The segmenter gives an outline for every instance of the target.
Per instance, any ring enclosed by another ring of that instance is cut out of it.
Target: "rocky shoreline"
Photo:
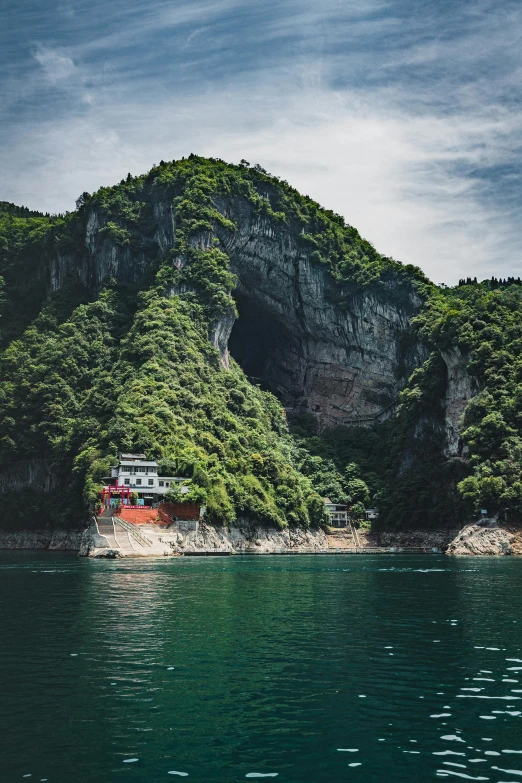
[[[101,535],[92,522],[85,531],[51,530],[0,531],[0,550],[32,550],[73,551],[85,557],[143,557],[176,556],[187,554],[253,554],[294,553],[311,554],[316,553],[353,551],[354,543],[348,530],[331,531],[295,529],[280,530],[239,524],[228,528],[217,528],[200,522],[191,529],[175,527],[165,530],[152,525],[141,528],[148,546],[138,546],[124,529],[118,531],[118,540],[111,542]],[[471,524],[459,530],[417,530],[370,533],[359,531],[358,550],[370,552],[378,549],[395,551],[417,549],[442,552],[449,555],[470,556],[522,555],[522,530]]]
[[[467,555],[480,556],[503,555],[522,555],[522,530],[494,527],[490,528],[475,524],[471,524],[464,527],[450,543],[447,549],[447,555]]]
[[[322,551],[328,548],[326,536],[322,530],[308,530],[296,528],[280,530],[273,528],[254,527],[246,524],[220,528],[203,523],[182,524],[173,525],[166,529],[152,524],[139,526],[139,533],[143,540],[141,543],[128,533],[129,528],[116,525],[116,539],[112,536],[101,536],[93,522],[84,535],[79,553],[81,556],[96,557],[132,557],[177,556],[188,554],[208,553],[223,554],[239,554],[243,553],[262,554],[289,552],[312,553]]]
[[[0,550],[40,550],[63,551],[79,551],[81,546],[84,531],[77,531],[44,529],[42,530],[26,530],[10,531],[0,530]]]

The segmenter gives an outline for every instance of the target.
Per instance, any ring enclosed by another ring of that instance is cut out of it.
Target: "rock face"
[[[465,456],[465,449],[460,436],[462,415],[468,402],[478,391],[476,383],[466,370],[467,359],[457,348],[441,353],[447,368],[448,375],[446,393],[444,401],[446,437],[445,455],[449,457],[456,457]]]
[[[366,536],[361,535],[362,543],[369,547],[376,546],[393,548],[394,547],[409,547],[422,548],[428,550],[436,549],[445,552],[450,542],[454,537],[457,531],[454,529],[444,529],[422,530],[391,531],[382,531],[378,533],[371,533]]]
[[[210,337],[227,368],[231,354],[243,367],[247,374],[277,395],[290,413],[300,411],[313,412],[322,427],[334,424],[363,425],[384,420],[393,413],[398,395],[412,371],[426,360],[428,351],[412,334],[410,323],[423,303],[407,278],[388,277],[377,291],[350,289],[333,279],[325,265],[310,258],[310,253],[292,230],[256,213],[248,200],[237,197],[219,197],[214,206],[238,227],[234,233],[218,226],[191,239],[196,247],[210,247],[216,238],[230,259],[231,269],[237,277],[236,299],[239,317],[229,312],[215,324]],[[157,257],[174,246],[175,224],[172,204],[160,201],[152,204],[153,231],[144,238],[139,252],[117,244],[106,231],[107,218],[92,208],[86,215],[83,258],[60,253],[50,260],[47,286],[49,291],[61,288],[71,277],[78,277],[94,296],[110,276],[123,282],[141,283],[152,274]],[[447,424],[447,456],[457,456],[460,448],[457,422],[465,403],[474,392],[462,356],[450,352],[444,357],[448,367]],[[179,256],[174,263],[181,269],[185,260]]]
[[[508,555],[518,553],[514,549],[515,535],[501,528],[496,527],[486,527],[476,524],[470,524],[463,528],[457,535],[448,547],[447,553],[453,555]]]
[[[7,530],[18,527],[19,511],[34,507],[34,498],[38,496],[38,510],[35,514],[34,525],[37,532],[29,533],[28,543],[24,545],[25,535],[24,531],[8,533],[16,538],[10,539],[0,531],[0,548],[54,548],[77,549],[76,543],[59,546],[58,542],[61,536],[72,542],[79,541],[85,522],[85,510],[79,505],[69,510],[58,501],[62,494],[65,477],[70,477],[70,462],[59,459],[42,459],[34,458],[0,465],[0,495],[2,499],[0,506],[0,525]],[[11,540],[21,542],[19,547],[9,545]],[[56,527],[56,536],[50,531]],[[29,519],[33,513],[28,510]]]
[[[325,533],[321,530],[314,530],[292,529],[278,530],[274,528],[251,527],[239,524],[226,529],[220,529],[204,524],[200,524],[197,531],[181,536],[177,543],[179,552],[204,550],[227,551],[259,554],[286,551],[310,552],[327,549],[328,545]]]
[[[278,553],[282,551],[295,552],[313,552],[327,549],[328,545],[325,533],[321,530],[286,529],[264,528],[241,523],[225,528],[218,528],[202,523],[186,526],[174,525],[167,529],[153,525],[139,526],[139,531],[148,543],[142,547],[137,542],[130,548],[125,538],[125,531],[118,529],[116,542],[122,546],[116,551],[109,541],[98,534],[93,523],[85,532],[79,548],[80,556],[113,558],[114,557],[148,557],[171,556],[202,552],[209,553],[250,553],[257,554]]]
[[[402,290],[396,280],[387,281],[378,295],[367,291],[352,294],[339,303],[339,286],[322,264],[312,262],[299,246],[298,238],[250,214],[241,214],[238,231],[220,237],[238,280],[236,295],[239,317],[232,327],[229,350],[249,375],[257,378],[279,397],[290,412],[304,410],[315,414],[322,425],[341,424],[363,424],[384,419],[392,412],[398,394],[412,370],[421,363],[427,355],[420,345],[405,346],[410,330],[410,320],[421,306],[421,299],[406,285]]]
[[[0,550],[19,550],[26,549],[28,550],[79,551],[81,547],[83,534],[81,531],[53,530],[45,529],[47,530],[28,530],[16,531],[0,530]]]
[[[12,491],[20,492],[29,489],[35,489],[42,493],[49,494],[58,491],[62,480],[63,466],[59,460],[41,459],[25,460],[7,465],[0,465],[0,493],[6,493]]]
[[[339,293],[342,286],[332,278],[325,265],[310,260],[310,254],[291,231],[255,213],[248,201],[237,198],[219,200],[216,205],[222,214],[238,226],[234,233],[217,226],[214,233],[206,232],[192,240],[197,247],[210,247],[216,237],[230,259],[231,267],[238,280],[235,296],[240,317],[229,313],[216,323],[210,337],[227,367],[230,352],[249,374],[276,394],[290,412],[304,410],[315,414],[322,425],[338,423],[363,424],[384,419],[392,413],[399,392],[412,370],[428,357],[426,350],[410,338],[410,321],[423,303],[408,281],[391,278],[383,283],[378,294],[367,291]],[[73,274],[94,294],[98,293],[105,280],[110,277],[126,282],[142,282],[151,272],[155,257],[174,245],[175,229],[172,206],[161,202],[154,205],[155,232],[143,244],[149,249],[137,252],[118,245],[103,232],[108,220],[93,209],[86,218],[84,258],[79,259],[69,255],[58,255],[50,261],[48,290],[59,290]],[[178,258],[175,265],[182,267],[185,260]]]
[[[87,214],[85,225],[84,247],[81,255],[73,252],[65,253],[59,252],[50,258],[46,283],[49,292],[59,290],[73,279],[79,280],[92,295],[97,295],[107,280],[113,278],[123,283],[143,283],[151,274],[158,254],[172,247],[174,242],[174,222],[172,204],[160,203],[153,204],[154,230],[152,235],[143,237],[142,248],[138,251],[117,243],[106,233],[108,218],[93,208]]]

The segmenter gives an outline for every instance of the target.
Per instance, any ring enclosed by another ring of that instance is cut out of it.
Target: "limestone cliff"
[[[7,233],[0,246],[0,274],[6,278],[5,382],[0,383],[0,487],[16,510],[20,491],[37,507],[45,499],[47,520],[58,513],[54,498],[60,495],[63,527],[84,521],[107,471],[106,463],[120,449],[138,448],[179,462],[188,477],[197,472],[199,490],[210,495],[217,524],[248,518],[275,526],[321,524],[325,511],[319,493],[326,493],[311,464],[287,434],[280,408],[266,390],[276,395],[297,427],[304,422],[322,435],[343,424],[362,439],[387,433],[383,449],[362,456],[368,476],[346,479],[345,469],[353,460],[345,438],[343,456],[320,470],[338,472],[333,484],[348,497],[347,481],[368,481],[381,510],[388,496],[387,522],[408,520],[414,495],[422,490],[424,499],[414,523],[422,527],[431,492],[443,485],[451,488],[445,510],[432,509],[437,524],[457,524],[447,513],[460,478],[469,470],[460,434],[463,409],[479,388],[468,372],[468,355],[450,341],[430,341],[417,325],[435,289],[420,272],[381,255],[342,219],[256,167],[192,158],[163,164],[144,175],[81,197],[76,213],[51,218],[29,217],[22,227],[6,217]],[[20,526],[32,515],[28,502]],[[458,477],[451,465],[460,462]]]
[[[447,369],[447,383],[444,401],[444,414],[446,437],[445,455],[449,457],[465,457],[467,452],[460,436],[462,419],[467,403],[478,391],[477,381],[469,374],[466,368],[469,357],[464,356],[459,349],[443,351],[442,356]]]
[[[340,284],[333,279],[325,266],[311,261],[309,253],[303,252],[297,237],[270,224],[268,219],[259,219],[241,205],[220,204],[224,213],[235,220],[239,229],[233,234],[220,233],[220,239],[231,260],[231,266],[239,281],[235,293],[240,317],[232,326],[229,344],[230,351],[251,376],[257,377],[280,397],[289,411],[306,410],[315,414],[322,425],[363,423],[381,420],[391,413],[399,391],[410,373],[426,356],[425,349],[418,344],[407,347],[411,318],[421,306],[421,300],[412,287],[389,278],[378,293],[374,291],[351,292],[340,301]]]
[[[427,358],[427,349],[412,337],[410,322],[422,306],[422,299],[409,281],[388,274],[379,289],[346,287],[334,279],[326,265],[311,260],[311,253],[303,248],[299,235],[256,213],[246,198],[216,199],[215,206],[223,216],[238,227],[233,233],[217,225],[214,231],[201,233],[190,240],[195,247],[210,248],[216,240],[229,256],[231,269],[238,279],[234,293],[238,312],[237,318],[231,311],[222,315],[213,327],[210,337],[227,367],[230,353],[243,367],[247,374],[275,393],[283,402],[288,411],[308,411],[316,415],[322,426],[337,424],[365,424],[383,420],[392,414],[399,393],[413,369]],[[158,255],[174,247],[176,232],[172,204],[168,202],[153,203],[153,227],[149,236],[142,236],[139,250],[120,245],[105,231],[108,219],[96,208],[86,210],[83,246],[81,254],[57,254],[50,259],[47,284],[49,293],[58,290],[77,276],[94,296],[110,278],[120,282],[141,284],[153,273]],[[184,257],[179,255],[173,263],[183,270]]]

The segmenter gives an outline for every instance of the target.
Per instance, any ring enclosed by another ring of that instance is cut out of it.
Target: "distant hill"
[[[18,217],[44,217],[44,213],[36,211],[30,210],[26,207],[16,205],[10,202],[0,201],[0,214],[12,215]]]

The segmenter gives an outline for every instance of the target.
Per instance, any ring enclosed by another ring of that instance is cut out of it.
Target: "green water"
[[[1,636],[0,641],[0,781],[61,781],[166,781],[184,777],[189,781],[240,781],[272,774],[277,781],[335,782],[340,781],[426,781],[438,778],[501,781],[522,781],[522,560],[447,558],[440,556],[280,556],[95,562],[62,553],[0,553]]]

